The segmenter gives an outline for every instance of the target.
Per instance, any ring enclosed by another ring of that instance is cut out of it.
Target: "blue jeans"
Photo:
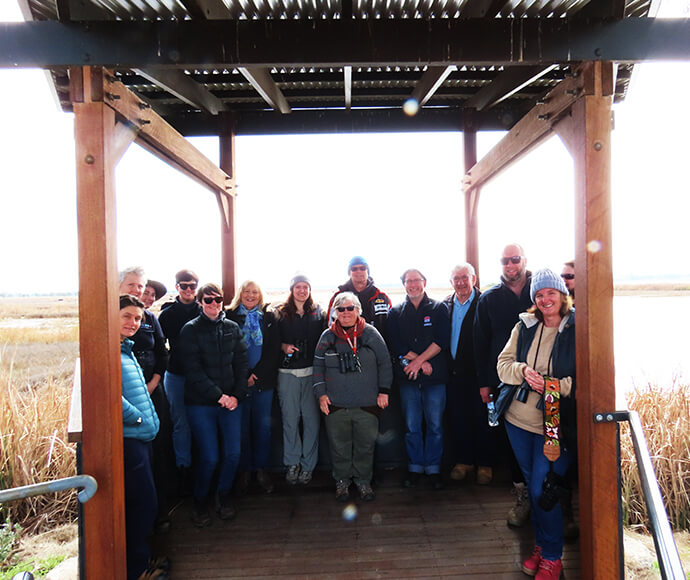
[[[184,395],[185,379],[184,375],[174,374],[166,371],[164,375],[163,384],[165,392],[169,405],[173,431],[172,438],[176,464],[177,467],[191,467],[191,436],[187,413],[184,401]]]
[[[543,453],[544,445],[544,436],[526,431],[506,421],[505,425],[510,442],[525,479],[529,494],[532,523],[535,531],[536,543],[542,550],[542,556],[548,560],[556,560],[561,558],[563,546],[563,534],[562,513],[559,501],[551,511],[543,511],[537,503],[541,495],[543,481],[549,471],[549,461]],[[564,475],[571,459],[566,451],[561,450],[561,454],[557,461],[553,463],[553,470],[560,475]]]
[[[243,471],[255,471],[266,467],[269,459],[271,439],[271,414],[274,389],[268,389],[260,391],[252,391],[241,404],[242,408],[242,447],[240,467]]]
[[[439,474],[443,449],[443,429],[442,422],[446,399],[446,388],[444,384],[421,385],[417,383],[402,382],[400,386],[400,392],[403,417],[406,424],[405,442],[409,460],[408,471],[416,473]],[[422,429],[422,418],[426,423],[426,432],[425,437]]]
[[[229,492],[232,486],[240,459],[241,439],[242,403],[232,412],[219,406],[191,405],[187,406],[187,413],[192,433],[199,452],[199,461],[194,473],[194,499],[200,502],[205,500],[209,495],[211,482],[215,469],[219,467],[217,492],[221,496]],[[219,438],[221,444],[219,448]]]

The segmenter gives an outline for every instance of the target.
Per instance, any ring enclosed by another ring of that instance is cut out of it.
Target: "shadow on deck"
[[[251,494],[237,500],[238,514],[233,522],[224,522],[214,518],[211,528],[197,529],[190,522],[191,503],[189,499],[173,512],[171,533],[157,538],[156,552],[168,554],[173,562],[173,578],[177,580],[199,578],[296,578],[346,579],[389,578],[527,578],[520,571],[520,563],[531,551],[534,540],[530,525],[520,530],[508,529],[504,519],[514,499],[505,483],[497,483],[487,487],[451,482],[444,491],[434,491],[424,482],[415,490],[400,488],[401,471],[385,472],[377,488],[377,499],[372,502],[353,501],[356,517],[350,520],[344,517],[344,505],[334,501],[334,483],[327,472],[318,472],[309,487],[291,488],[276,476],[276,491],[269,495]],[[579,545],[565,545],[563,561],[567,580],[580,579]]]

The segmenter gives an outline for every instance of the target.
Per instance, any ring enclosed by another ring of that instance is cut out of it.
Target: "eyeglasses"
[[[360,265],[362,266],[359,266],[355,265],[357,266],[352,266],[350,269],[350,271],[365,271],[367,270],[366,266]]]
[[[574,280],[575,276],[574,274],[570,273],[564,273],[560,275],[565,280]]]
[[[523,258],[523,256],[512,256],[510,257],[503,257],[499,260],[504,267],[510,263],[515,264],[519,264]]]
[[[183,290],[194,290],[198,287],[196,283],[187,283],[181,282],[177,284],[180,289]]]
[[[339,307],[336,308],[339,313],[342,313],[346,311],[351,312],[355,310],[355,306],[353,305],[349,305],[351,306]]]
[[[405,286],[406,285],[414,283],[418,283],[425,282],[425,280],[420,278],[417,278],[413,279],[406,279],[404,282]]]
[[[207,297],[203,297],[203,302],[210,305],[214,302],[218,304],[222,303],[223,301],[223,297],[221,296],[209,297],[211,296],[205,296]]]

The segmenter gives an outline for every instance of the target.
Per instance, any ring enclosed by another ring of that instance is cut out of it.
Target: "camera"
[[[538,501],[539,507],[545,511],[549,511],[553,509],[557,503],[563,500],[570,500],[571,491],[564,477],[550,470],[546,476],[542,484],[542,493]]]

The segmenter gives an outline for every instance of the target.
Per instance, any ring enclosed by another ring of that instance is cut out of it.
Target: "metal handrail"
[[[98,488],[97,481],[91,475],[79,475],[71,477],[45,482],[12,488],[5,490],[0,490],[0,503],[22,499],[39,495],[58,492],[74,488],[83,488],[77,494],[79,502],[84,503],[93,497]]]
[[[635,411],[617,411],[612,413],[595,414],[594,419],[596,423],[628,421],[644,497],[650,519],[655,547],[661,575],[664,580],[686,580],[679,554],[665,508],[654,469],[648,449],[639,414]]]

